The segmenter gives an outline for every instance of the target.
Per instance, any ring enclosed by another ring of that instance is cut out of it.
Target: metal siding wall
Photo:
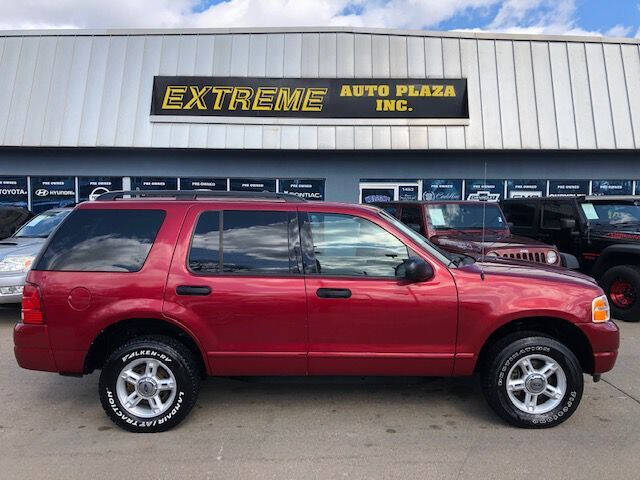
[[[264,149],[436,149],[632,149],[640,146],[640,53],[638,45],[594,42],[456,38],[359,32],[269,32],[243,33],[68,35],[0,37],[0,139],[4,145],[45,146],[87,146]],[[150,124],[149,116],[153,75],[179,75],[227,76],[385,78],[467,78],[470,120],[469,126],[345,126]]]

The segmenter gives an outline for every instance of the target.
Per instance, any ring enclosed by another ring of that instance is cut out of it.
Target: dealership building
[[[352,202],[386,199],[491,199],[524,195],[611,194],[640,195],[640,39],[384,30],[330,27],[313,28],[180,30],[24,31],[0,32],[0,203],[18,203],[38,211],[87,199],[111,189],[195,189],[290,192],[308,198]]]

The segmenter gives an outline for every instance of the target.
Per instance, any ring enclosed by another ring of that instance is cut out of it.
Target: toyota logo
[[[38,189],[35,191],[35,195],[40,197],[44,197],[49,195],[49,191],[47,189],[41,188],[42,189]]]

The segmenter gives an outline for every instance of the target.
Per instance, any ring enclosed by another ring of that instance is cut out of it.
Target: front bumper
[[[611,321],[601,323],[583,323],[577,325],[588,338],[593,350],[593,361],[594,371],[589,373],[600,374],[609,371],[614,367],[618,353],[620,337],[617,325]]]
[[[24,286],[27,274],[23,271],[18,273],[10,274],[0,274],[0,304],[20,303],[22,299],[22,292],[3,293],[2,290],[8,287],[13,289]]]

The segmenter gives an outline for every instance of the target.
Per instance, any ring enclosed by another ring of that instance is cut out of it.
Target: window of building
[[[87,271],[118,272],[134,272],[140,270],[144,264],[165,216],[165,212],[158,210],[81,210],[73,211],[55,233],[48,247],[37,265],[36,270]]]
[[[406,246],[394,236],[379,226],[368,220],[350,215],[317,213],[309,213],[314,252],[317,268],[317,273],[323,275],[339,275],[377,277],[394,277],[396,273],[396,268],[409,258],[409,252]]]
[[[193,272],[202,273],[288,274],[296,270],[290,257],[289,238],[289,212],[271,211],[207,211],[200,215],[195,230],[189,255],[189,267]],[[222,236],[219,235],[222,227]]]

